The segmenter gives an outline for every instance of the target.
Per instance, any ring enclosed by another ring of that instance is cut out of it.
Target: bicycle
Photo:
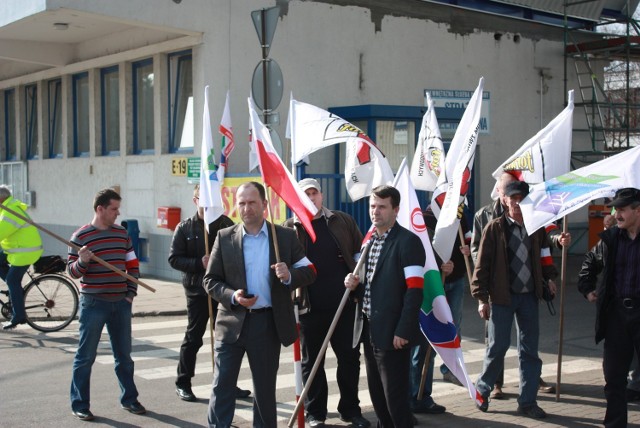
[[[59,256],[45,256],[33,264],[33,272],[27,271],[30,281],[23,287],[26,313],[26,323],[40,332],[52,332],[61,330],[70,324],[75,318],[78,310],[79,294],[76,284],[65,276],[66,262]],[[5,319],[10,320],[12,315],[11,301],[4,302],[0,299],[0,313]],[[8,290],[0,290],[0,294],[9,295]]]

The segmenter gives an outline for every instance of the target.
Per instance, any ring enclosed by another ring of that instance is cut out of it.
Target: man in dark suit
[[[253,427],[277,427],[276,406],[276,380],[281,345],[287,346],[293,343],[297,336],[291,293],[296,288],[312,283],[316,276],[315,269],[306,257],[294,231],[280,226],[274,226],[281,261],[276,262],[273,231],[270,224],[263,219],[267,204],[264,186],[255,182],[250,182],[239,186],[236,195],[237,209],[243,223],[218,232],[204,279],[204,288],[219,304],[215,328],[215,372],[208,414],[209,427],[226,428],[231,426],[235,409],[235,388],[243,357],[246,351],[254,384]]]
[[[368,384],[373,406],[378,418],[378,427],[408,428],[413,426],[412,415],[408,399],[410,392],[409,375],[411,346],[416,344],[420,333],[418,317],[423,297],[423,275],[426,256],[420,238],[395,222],[399,209],[400,193],[392,186],[380,186],[373,189],[369,206],[371,219],[375,229],[370,240],[366,263],[366,273],[357,275],[347,274],[344,286],[355,291],[362,276],[363,284],[358,291],[362,292],[362,304],[364,316],[363,338]]]

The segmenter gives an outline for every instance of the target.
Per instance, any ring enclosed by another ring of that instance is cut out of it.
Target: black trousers
[[[352,347],[353,326],[355,311],[355,304],[347,304],[329,341],[337,359],[337,369],[336,378],[340,392],[340,399],[338,405],[338,411],[345,418],[350,418],[361,415],[358,396],[358,387],[360,371],[360,355],[359,344],[356,348]],[[302,369],[303,380],[306,384],[332,321],[335,313],[316,312],[312,310],[300,316],[301,331]],[[323,358],[322,362],[308,390],[308,394],[304,404],[306,413],[319,420],[325,420],[327,415],[328,387]]]
[[[362,335],[366,366],[368,385],[372,403],[378,419],[377,428],[413,428],[412,414],[408,398],[410,394],[410,388],[409,375],[411,346],[398,350],[394,349],[384,350],[373,347],[369,336],[369,324],[365,318]]]
[[[177,370],[176,386],[183,387],[191,387],[191,379],[195,376],[196,357],[199,350],[203,344],[203,335],[205,334],[209,318],[208,305],[208,296],[187,296],[187,312],[188,322],[183,341],[181,345],[178,365]],[[218,302],[212,300],[213,310],[213,318],[212,323],[215,323],[217,311]]]
[[[605,428],[627,427],[627,409],[626,390],[628,373],[634,353],[640,352],[640,301],[634,301],[631,308],[625,307],[620,299],[616,299],[608,308],[605,315],[607,324],[605,336],[603,366],[605,381],[604,391],[607,402],[607,407],[604,422]]]

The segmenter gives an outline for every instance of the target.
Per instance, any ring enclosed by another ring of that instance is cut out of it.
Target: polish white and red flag
[[[313,241],[317,238],[311,222],[318,210],[307,195],[302,191],[286,168],[273,146],[269,130],[260,120],[252,104],[251,98],[247,98],[250,115],[253,143],[256,150],[261,173],[264,184],[272,189],[296,215]]]
[[[357,200],[370,195],[372,189],[379,185],[393,183],[393,172],[385,155],[373,141],[359,128],[336,115],[310,104],[297,101],[292,98],[290,102],[290,110],[287,131],[287,137],[291,139],[292,155],[292,165],[296,164],[314,152],[338,143],[346,143],[345,168],[344,172],[346,188],[352,200]]]

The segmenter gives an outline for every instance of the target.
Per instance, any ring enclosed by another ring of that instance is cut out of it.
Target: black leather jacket
[[[603,339],[606,331],[607,311],[615,296],[614,267],[616,255],[617,241],[620,230],[616,225],[600,233],[600,240],[585,256],[578,278],[578,290],[586,297],[590,292],[595,291],[597,296],[596,331],[595,339],[597,344]],[[603,272],[602,280],[598,283],[597,277]]]
[[[178,225],[174,233],[168,260],[169,264],[175,269],[183,272],[182,281],[187,296],[206,295],[203,285],[203,278],[206,270],[202,263],[202,258],[205,254],[204,225],[204,221],[198,218],[197,214],[192,217],[184,220]],[[215,240],[218,230],[234,225],[233,221],[222,214],[220,217],[210,224],[208,244],[210,251]]]

